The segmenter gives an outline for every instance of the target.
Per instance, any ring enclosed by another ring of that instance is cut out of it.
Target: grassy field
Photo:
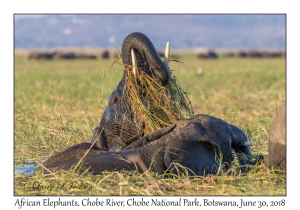
[[[14,177],[14,195],[286,195],[286,172],[267,168],[269,130],[278,110],[286,96],[286,80],[285,59],[257,59],[223,58],[215,60],[198,60],[194,54],[179,54],[179,60],[184,63],[171,62],[170,66],[183,89],[188,92],[195,114],[201,113],[215,116],[237,126],[243,130],[248,138],[255,145],[251,148],[254,154],[263,154],[266,158],[264,164],[256,167],[246,175],[222,176],[199,177],[191,179],[185,176],[176,177],[167,175],[159,176],[153,173],[105,173],[95,176],[87,174],[65,173],[58,173],[53,176],[45,175],[39,170],[33,176],[27,177],[20,174]],[[91,138],[94,128],[98,125],[109,96],[122,77],[122,69],[118,64],[113,64],[113,60],[71,60],[43,61],[29,60],[23,55],[15,55],[14,88],[14,167],[20,166],[31,161],[42,162],[52,155],[65,149],[74,144],[87,141]],[[201,75],[197,75],[197,70],[200,66],[205,70]],[[237,166],[235,162],[233,169]]]

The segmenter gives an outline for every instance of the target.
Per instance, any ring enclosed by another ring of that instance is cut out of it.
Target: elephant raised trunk
[[[152,43],[147,36],[141,33],[136,32],[128,35],[124,40],[122,47],[122,60],[124,65],[133,65],[131,53],[132,48],[135,54],[138,68],[148,74],[152,76],[163,85],[167,84],[170,78],[170,72],[167,65],[159,57]]]
[[[134,111],[133,109],[127,93],[130,91],[128,87],[129,75],[132,70],[135,77],[141,77],[140,73],[144,73],[152,78],[154,81],[162,86],[166,86],[170,82],[171,74],[168,65],[170,55],[169,42],[167,45],[164,62],[161,60],[158,55],[156,50],[148,37],[141,33],[136,32],[128,35],[124,40],[122,47],[122,62],[125,69],[123,77],[118,85],[110,95],[108,105],[105,110],[100,122],[100,126],[96,128],[91,143],[95,141],[100,130],[104,129],[103,133],[99,138],[101,139],[95,144],[104,150],[117,151],[124,148],[129,144],[138,139],[144,135],[145,123]],[[143,97],[144,91],[140,88],[139,93],[142,97],[141,103],[146,106],[150,113],[159,118],[164,115],[161,107],[157,108],[149,98]],[[175,120],[180,120],[177,116]],[[138,81],[136,85],[140,85]]]

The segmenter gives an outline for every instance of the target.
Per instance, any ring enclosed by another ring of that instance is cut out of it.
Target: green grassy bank
[[[106,173],[95,176],[84,174],[69,173],[44,176],[39,170],[34,176],[28,177],[21,175],[15,176],[15,195],[286,195],[286,172],[269,169],[267,165],[269,130],[277,112],[286,96],[286,80],[285,59],[281,58],[273,59],[260,59],[222,58],[214,60],[201,60],[190,54],[180,54],[179,59],[182,63],[171,62],[170,66],[183,89],[188,92],[195,114],[201,113],[215,116],[237,126],[243,130],[248,138],[255,145],[251,148],[254,154],[259,153],[266,157],[265,163],[257,167],[246,175],[201,177],[191,179],[185,176],[180,177],[158,176],[154,174],[122,173]],[[14,83],[14,165],[18,166],[32,160],[41,163],[52,155],[65,149],[70,146],[90,139],[94,128],[98,125],[109,96],[122,77],[122,70],[119,65],[113,64],[113,60],[69,60],[46,61],[27,60],[26,56],[16,55],[15,60]],[[45,186],[51,185],[56,186],[52,189],[35,189],[38,184]],[[59,183],[66,183],[65,188],[59,189]],[[199,75],[197,71],[199,67],[204,69],[203,73]],[[78,190],[80,183],[87,187]]]

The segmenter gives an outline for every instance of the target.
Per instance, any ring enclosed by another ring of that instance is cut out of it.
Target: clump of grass
[[[163,86],[157,81],[149,75],[138,69],[137,75],[134,74],[130,65],[123,65],[122,62],[115,61],[115,63],[122,65],[127,76],[126,79],[124,93],[125,94],[129,104],[127,112],[134,115],[135,122],[130,122],[139,127],[142,122],[144,125],[144,134],[150,133],[158,129],[174,124],[178,120],[190,117],[194,115],[191,103],[187,95],[180,86],[176,78],[171,71],[170,79],[167,85]]]

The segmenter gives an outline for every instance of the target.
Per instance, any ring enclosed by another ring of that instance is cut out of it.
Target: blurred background
[[[196,15],[192,14],[178,15],[56,15],[14,15],[14,46],[16,50],[30,50],[60,48],[87,48],[114,49],[116,45],[120,50],[125,37],[132,32],[141,32],[148,36],[158,50],[164,49],[167,41],[171,42],[171,49],[180,50],[193,50],[197,52],[205,50],[223,51],[252,50],[269,50],[284,51],[286,46],[286,15],[282,14],[270,15]]]

